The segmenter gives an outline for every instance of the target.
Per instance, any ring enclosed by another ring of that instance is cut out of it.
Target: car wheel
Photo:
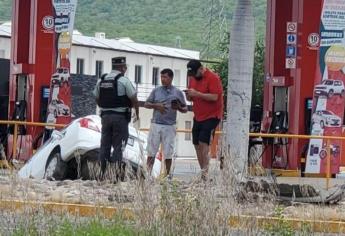
[[[333,96],[334,92],[332,89],[330,91],[329,89],[328,96],[329,98]]]
[[[65,179],[67,167],[67,164],[61,159],[61,155],[58,151],[54,151],[56,152],[51,153],[46,164],[45,173],[45,179],[52,180],[61,180]]]
[[[129,172],[130,174],[129,176],[130,178],[145,179],[145,175],[146,176],[144,168],[136,163],[132,162],[133,161],[128,161],[126,166],[128,174]]]
[[[323,159],[327,157],[327,151],[323,149],[324,150],[321,150],[319,155],[321,159]]]
[[[323,120],[321,120],[320,123],[320,127],[323,128],[324,128],[325,125]]]
[[[100,174],[100,166],[98,158],[99,156],[99,150],[95,149],[97,150],[93,150],[89,151],[82,156],[81,159],[80,173],[80,177],[85,180],[87,179],[94,180],[99,178]]]
[[[345,90],[342,90],[340,94],[341,97],[344,97],[345,95]]]

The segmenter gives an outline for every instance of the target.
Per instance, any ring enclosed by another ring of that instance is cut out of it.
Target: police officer
[[[101,79],[97,81],[94,91],[95,98],[97,103],[100,108],[100,113],[102,124],[102,131],[100,153],[99,158],[101,163],[102,179],[104,176],[107,162],[114,163],[118,168],[121,164],[123,151],[127,143],[129,134],[128,127],[131,117],[131,108],[134,107],[137,119],[139,118],[139,108],[136,90],[128,78],[124,76],[127,69],[125,57],[116,57],[112,59],[112,70],[109,74],[103,75]],[[111,156],[111,147],[113,147],[113,153]]]

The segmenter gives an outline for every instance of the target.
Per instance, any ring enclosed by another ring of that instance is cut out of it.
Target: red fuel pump
[[[314,84],[315,77],[317,72],[318,45],[310,45],[310,37],[313,35],[319,35],[320,25],[320,18],[323,2],[322,0],[269,0],[267,3],[267,17],[266,50],[265,67],[266,77],[264,83],[264,96],[263,113],[262,132],[268,133],[295,134],[310,134],[310,125]],[[264,139],[263,167],[271,169],[293,170],[300,171],[303,167],[303,162],[308,145],[308,140],[279,138]]]
[[[32,122],[69,123],[71,119],[70,100],[70,90],[69,59],[68,55],[70,51],[75,11],[77,0],[61,1],[55,0],[51,1],[41,0],[13,0],[12,25],[12,30],[11,73],[9,84],[9,119],[14,120]],[[43,128],[32,126],[19,126],[18,132],[17,151],[17,155],[13,156],[12,150],[13,136],[13,128],[9,130],[10,134],[8,138],[8,158],[27,160],[32,154],[33,144],[42,136]],[[62,104],[64,104],[64,110],[57,107]]]

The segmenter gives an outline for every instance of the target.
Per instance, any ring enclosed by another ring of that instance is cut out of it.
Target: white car
[[[315,96],[326,96],[331,97],[335,94],[337,94],[341,96],[344,96],[345,94],[345,88],[342,80],[323,80],[322,83],[316,86],[315,85],[315,90],[314,92]]]
[[[46,141],[44,145],[40,147],[28,162],[22,167],[18,173],[20,178],[51,179],[59,180],[68,179],[75,179],[79,177],[87,180],[90,176],[87,162],[94,162],[98,161],[98,156],[100,147],[101,133],[101,118],[96,115],[92,115],[81,118],[75,120],[65,128],[59,131],[54,129],[50,139]],[[124,162],[135,170],[139,167],[143,167],[146,163],[146,155],[147,135],[134,129],[130,125],[128,143],[123,154]],[[152,176],[156,177],[160,175],[161,162],[157,157],[152,172]],[[80,156],[80,160],[79,171],[77,161]]]
[[[66,105],[64,104],[62,100],[57,99],[53,99],[49,105],[48,107],[49,113],[54,114],[54,117],[63,116],[69,116],[70,114],[70,108]]]
[[[341,125],[341,118],[333,113],[329,111],[325,110],[318,110],[320,111],[316,111],[312,116],[312,124],[319,124],[321,128],[328,127],[340,127]]]
[[[60,67],[62,68],[57,68],[56,73],[55,72],[52,76],[52,84],[55,85],[60,86],[64,84],[65,84],[69,85],[69,81],[70,77],[69,69],[68,68]]]

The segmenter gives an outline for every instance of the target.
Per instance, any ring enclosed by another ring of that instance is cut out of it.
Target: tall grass
[[[225,163],[224,171],[220,171],[218,165],[211,167],[208,181],[200,181],[200,175],[189,181],[173,180],[154,180],[150,178],[143,179],[142,174],[138,175],[129,170],[125,172],[124,182],[119,182],[118,177],[110,166],[107,175],[107,179],[102,181],[71,181],[51,182],[43,180],[19,180],[15,174],[1,173],[0,179],[1,199],[20,199],[26,201],[44,202],[50,200],[66,202],[92,204],[96,206],[104,205],[115,207],[119,210],[115,218],[109,219],[100,214],[88,218],[65,214],[57,215],[45,212],[43,208],[31,208],[29,204],[24,210],[13,209],[0,211],[0,235],[155,235],[159,236],[184,235],[188,236],[219,235],[293,235],[310,233],[310,228],[306,228],[301,232],[295,232],[286,220],[286,206],[280,206],[275,197],[276,190],[268,191],[253,191],[240,181],[249,179],[234,175],[236,166],[227,152],[223,152]],[[279,218],[278,222],[261,227],[256,221],[249,219],[239,223],[239,227],[231,227],[229,223],[229,216],[238,216],[240,215],[263,216],[274,216]],[[308,215],[308,219],[315,217],[315,213],[303,205],[293,209]],[[135,217],[129,218],[122,214],[122,210],[131,208]],[[93,169],[95,177],[99,171],[97,166]],[[322,212],[323,206],[314,206]],[[41,188],[41,193],[37,190]]]

